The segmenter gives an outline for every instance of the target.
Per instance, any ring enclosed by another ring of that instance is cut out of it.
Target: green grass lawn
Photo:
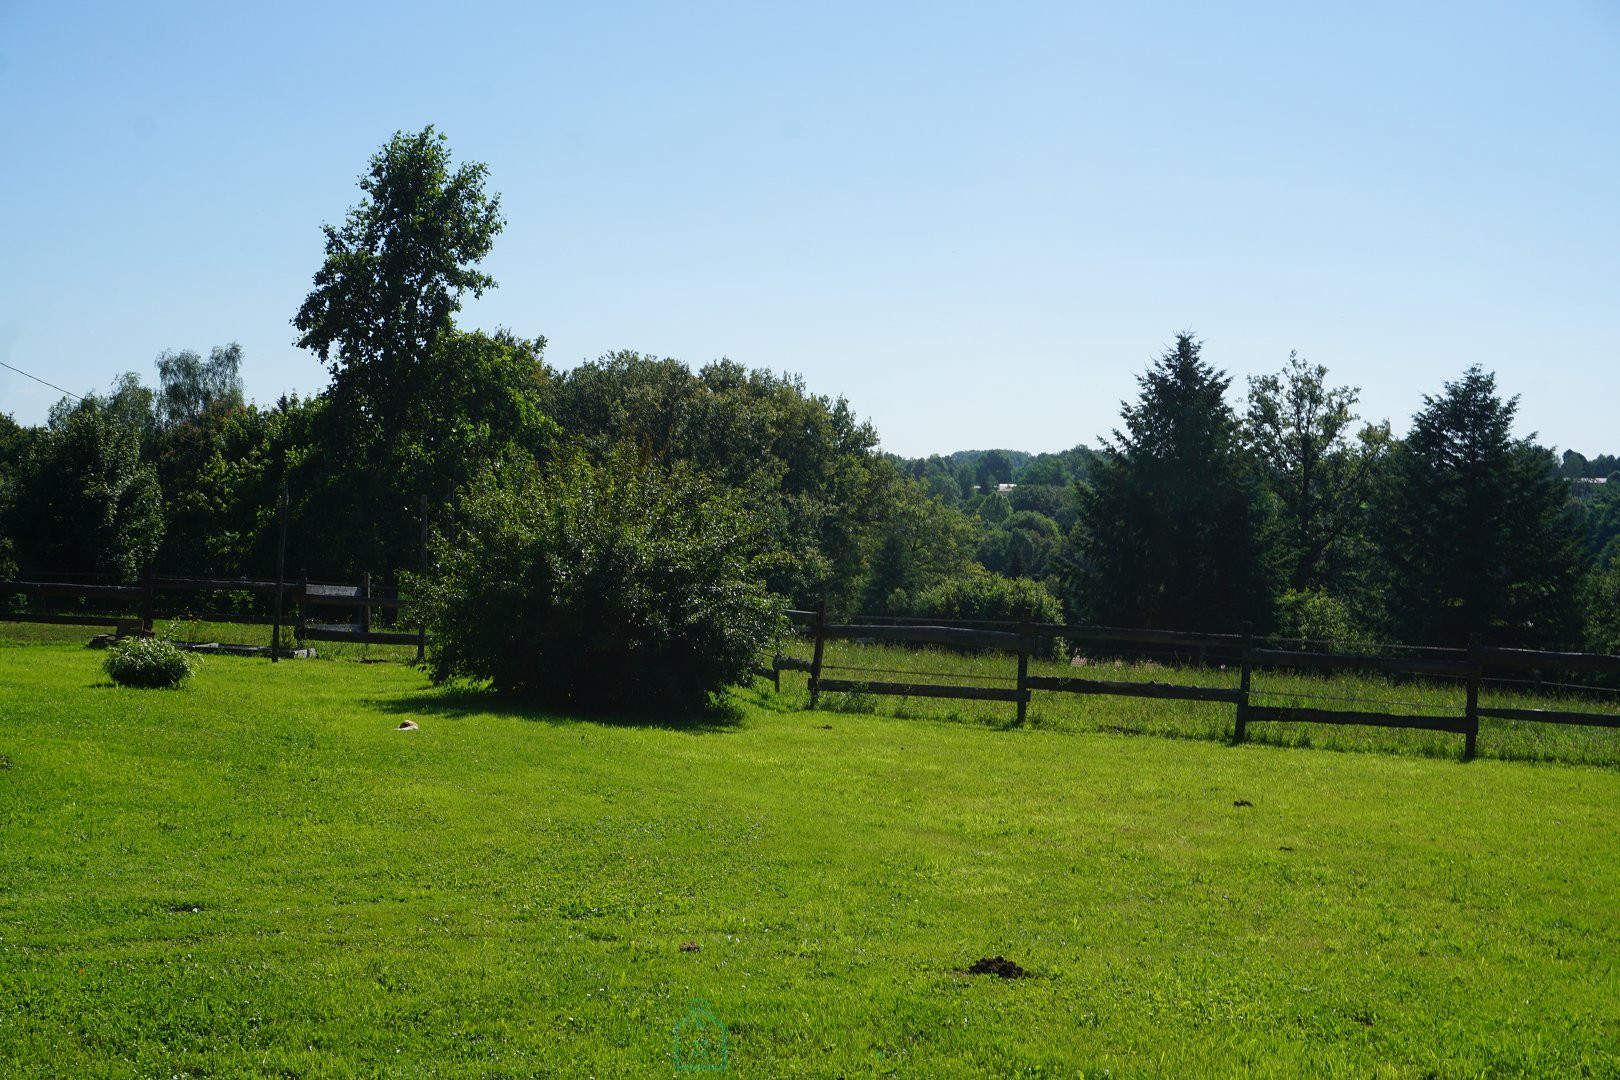
[[[1224,745],[1216,739],[1127,738],[1056,717],[1017,731],[932,717],[800,711],[799,692],[741,691],[730,716],[687,727],[525,715],[470,691],[431,691],[418,671],[396,664],[213,658],[183,691],[124,691],[103,680],[99,654],[63,642],[0,646],[0,1077],[640,1077],[672,1075],[672,1029],[698,997],[729,1027],[729,1076],[1620,1076],[1620,771],[1607,766]],[[1034,974],[1020,981],[962,974],[976,959],[1002,954]]]

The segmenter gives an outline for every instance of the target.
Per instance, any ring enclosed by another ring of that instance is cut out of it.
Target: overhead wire
[[[79,395],[75,394],[1,360],[0,367],[4,367],[61,393],[78,401],[85,400]]]

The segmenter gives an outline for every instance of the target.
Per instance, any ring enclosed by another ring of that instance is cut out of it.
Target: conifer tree
[[[1494,376],[1475,365],[1424,404],[1396,455],[1381,520],[1391,631],[1403,641],[1460,647],[1476,632],[1492,643],[1545,647],[1574,643],[1580,636],[1579,586],[1587,561],[1556,458],[1527,439],[1515,439],[1511,433],[1518,400],[1498,397]]]
[[[1200,359],[1201,344],[1185,333],[1138,379],[1142,392],[1137,404],[1123,406],[1124,431],[1116,430],[1093,466],[1089,483],[1080,486],[1081,515],[1071,538],[1067,584],[1072,615],[1097,624],[1213,631],[1230,630],[1247,621],[1264,628],[1272,610],[1272,581],[1264,555],[1265,509],[1241,446],[1239,422],[1224,398],[1231,379]]]

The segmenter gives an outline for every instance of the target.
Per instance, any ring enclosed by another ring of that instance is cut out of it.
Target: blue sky
[[[0,0],[3,234],[0,244],[0,359],[75,392],[105,388],[126,369],[153,381],[159,351],[242,342],[248,395],[263,402],[325,386],[321,364],[294,346],[290,321],[322,257],[320,226],[345,214],[369,156],[396,130],[437,125],[459,159],[487,162],[509,222],[486,265],[501,287],[463,310],[463,324],[549,337],[548,361],[563,368],[617,349],[799,372],[815,392],[845,396],[899,454],[994,446],[1055,451],[1108,433],[1145,364],[1186,328],[1205,340],[1205,357],[1234,376],[1234,401],[1249,375],[1278,370],[1292,348],[1363,391],[1362,415],[1404,425],[1423,397],[1476,361],[1521,399],[1521,430],[1559,447],[1620,453],[1620,5],[1608,0],[1512,4],[460,4],[85,4]],[[38,423],[57,394],[0,368],[0,411]]]

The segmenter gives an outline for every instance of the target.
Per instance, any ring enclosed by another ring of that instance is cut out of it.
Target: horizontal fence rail
[[[414,606],[413,598],[377,594],[367,578],[359,584],[263,580],[151,574],[134,585],[103,585],[53,581],[0,581],[0,595],[73,600],[102,612],[0,612],[0,621],[105,627],[120,635],[152,632],[158,620],[193,619],[239,625],[272,625],[272,660],[281,653],[281,632],[284,625],[300,640],[415,646],[419,662],[425,655],[425,629],[420,625],[409,631],[373,627],[373,611],[402,612]],[[274,614],[202,610],[173,604],[178,595],[189,593],[249,593],[272,600]],[[311,614],[321,608],[341,617],[341,608],[353,613],[356,621],[343,623],[315,622]],[[296,617],[287,609],[296,607]]]
[[[1240,704],[1244,695],[1239,690],[1149,682],[1107,680],[1078,677],[1056,677],[1028,676],[1023,680],[1025,687],[1058,692],[1082,694],[1127,696],[1162,699],[1219,702]]]
[[[1620,728],[1620,714],[1562,709],[1511,708],[1479,705],[1479,694],[1486,670],[1508,668],[1540,671],[1556,669],[1620,675],[1620,656],[1486,647],[1476,641],[1465,649],[1400,647],[1407,656],[1257,647],[1251,634],[1211,634],[1023,622],[882,619],[862,616],[855,622],[828,622],[823,611],[789,610],[789,620],[814,640],[811,660],[777,652],[770,671],[779,689],[783,670],[808,673],[809,706],[815,709],[822,691],[912,697],[951,698],[1016,703],[1018,724],[1024,722],[1033,692],[1105,695],[1234,705],[1233,741],[1245,741],[1249,723],[1310,723],[1437,731],[1464,736],[1463,758],[1476,756],[1480,718]],[[1401,677],[1451,679],[1461,682],[1461,698],[1450,715],[1254,703],[1267,695],[1253,687],[1255,673],[1270,670],[1358,671]],[[837,639],[995,651],[1017,655],[1014,686],[878,681],[826,677],[825,642]],[[1113,646],[1167,646],[1202,663],[1211,657],[1229,657],[1239,668],[1238,688],[1080,676],[1029,675],[1028,660],[1045,643],[1059,638],[1071,643]]]

